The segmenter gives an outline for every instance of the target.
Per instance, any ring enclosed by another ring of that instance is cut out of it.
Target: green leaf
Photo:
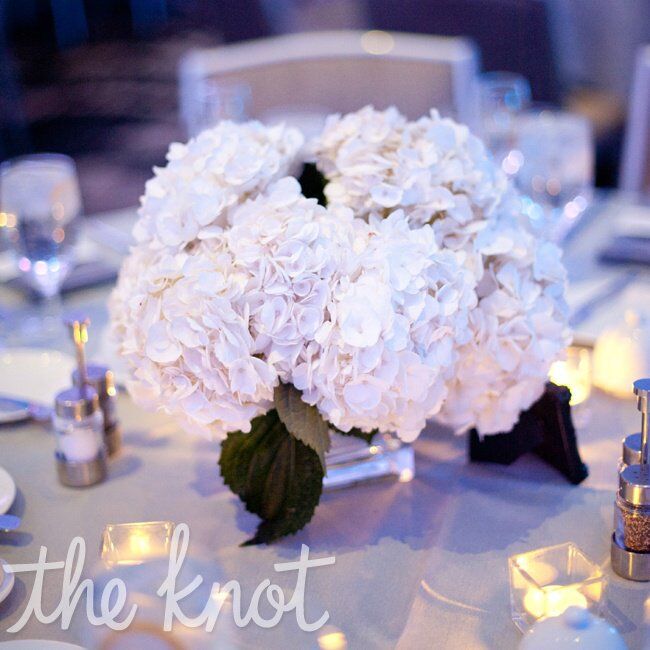
[[[347,436],[351,436],[359,438],[365,441],[370,446],[374,437],[379,431],[375,429],[368,433],[361,430],[357,428],[353,428],[346,432],[339,429],[330,424],[329,425],[330,429],[341,435]]]
[[[286,426],[280,419],[276,410],[271,410],[266,415],[253,419],[251,433],[233,432],[223,441],[219,463],[224,482],[241,498],[248,510],[262,518],[254,537],[242,545],[268,543],[302,529],[311,519],[320,500],[324,473],[316,452],[289,433]]]
[[[324,472],[326,472],[325,455],[331,444],[329,432],[330,425],[325,421],[316,407],[309,405],[302,400],[300,392],[290,384],[281,384],[274,390],[274,403],[279,416],[289,432],[296,438],[313,449],[318,455]]]

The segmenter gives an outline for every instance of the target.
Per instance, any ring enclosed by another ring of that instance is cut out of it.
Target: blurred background
[[[650,41],[650,0],[1,0],[0,5],[0,73],[3,91],[0,101],[0,160],[37,151],[54,151],[71,155],[77,164],[85,213],[92,213],[135,205],[153,165],[162,163],[169,141],[187,137],[179,112],[179,62],[187,51],[288,33],[325,30],[383,30],[466,37],[475,45],[481,71],[517,72],[530,86],[523,89],[524,102],[551,104],[588,117],[596,150],[595,181],[598,187],[616,187],[630,89],[637,46]]]

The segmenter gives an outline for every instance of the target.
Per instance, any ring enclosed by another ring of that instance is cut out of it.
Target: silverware
[[[12,531],[18,529],[21,523],[21,520],[18,516],[6,514],[0,516],[0,530],[8,531]]]
[[[31,419],[38,421],[46,421],[50,419],[51,415],[51,408],[43,404],[34,403],[24,400],[6,395],[0,394],[0,424],[5,423],[16,422]]]

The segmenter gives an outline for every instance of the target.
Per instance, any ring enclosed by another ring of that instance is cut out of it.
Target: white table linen
[[[39,425],[29,424],[0,428],[0,464],[8,469],[18,485],[18,497],[11,512],[24,517],[20,532],[7,537],[0,533],[0,557],[11,563],[36,562],[40,545],[47,546],[49,560],[63,560],[72,537],[82,535],[87,542],[89,571],[97,564],[101,530],[108,523],[160,520],[189,523],[191,534],[190,555],[210,564],[223,579],[238,579],[247,597],[265,577],[290,592],[296,576],[274,572],[273,563],[298,559],[302,543],[309,545],[312,557],[336,556],[336,564],[310,571],[306,590],[307,618],[313,620],[326,609],[330,615],[327,631],[338,630],[345,634],[349,648],[457,649],[478,648],[515,649],[521,637],[510,618],[507,558],[512,554],[572,540],[605,569],[609,579],[605,616],[618,627],[632,650],[650,647],[643,625],[644,600],[650,596],[648,584],[627,582],[613,574],[608,564],[620,439],[639,427],[634,399],[618,400],[595,390],[586,406],[590,418],[579,430],[580,449],[591,474],[580,486],[571,486],[553,469],[530,455],[507,467],[466,462],[466,441],[431,425],[416,442],[416,478],[408,484],[381,482],[325,494],[311,523],[298,534],[267,547],[238,547],[254,531],[257,521],[222,483],[217,467],[218,445],[182,434],[167,417],[142,413],[124,394],[117,403],[124,428],[124,446],[119,456],[111,461],[109,481],[93,488],[77,490],[61,486],[56,479],[53,435]],[[600,268],[592,260],[597,243],[625,207],[611,201],[572,242],[566,261],[575,284],[612,276],[622,271]],[[33,583],[33,575],[22,574],[9,598],[0,605],[0,640],[44,638],[80,643],[86,639],[83,622],[77,617],[70,631],[32,621],[17,636],[5,632],[21,616]],[[317,648],[319,632],[306,633],[297,628],[294,616],[286,615],[278,626],[266,631],[251,624],[238,634],[238,647]],[[92,316],[96,355],[98,331],[106,321],[106,287],[74,293],[67,303],[87,308]],[[46,579],[44,610],[49,611],[59,600],[60,574]],[[597,315],[603,321],[622,317],[619,296],[615,307]],[[635,300],[649,298],[644,279],[634,284]],[[112,365],[115,358],[100,359]]]

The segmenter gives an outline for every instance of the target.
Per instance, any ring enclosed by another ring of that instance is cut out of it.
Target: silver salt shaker
[[[91,363],[86,366],[86,382],[98,393],[99,405],[102,411],[104,419],[104,440],[109,456],[114,455],[119,449],[121,445],[121,430],[116,412],[116,391],[113,372],[105,365]],[[81,383],[81,377],[79,371],[75,370],[72,375],[73,384],[78,387]]]
[[[70,388],[58,393],[55,399],[55,409],[53,420],[56,442],[56,460],[58,477],[62,484],[73,487],[83,487],[93,485],[104,480],[107,472],[106,456],[103,438],[103,416],[99,404],[98,396],[94,389],[88,386]]]
[[[76,350],[78,380],[77,385],[58,393],[55,399],[55,410],[53,419],[56,441],[56,459],[59,479],[65,486],[80,487],[93,485],[104,480],[107,473],[106,450],[104,442],[104,420],[97,391],[88,384],[85,356],[85,344],[88,339],[87,329],[90,320],[73,318],[67,321]]]

